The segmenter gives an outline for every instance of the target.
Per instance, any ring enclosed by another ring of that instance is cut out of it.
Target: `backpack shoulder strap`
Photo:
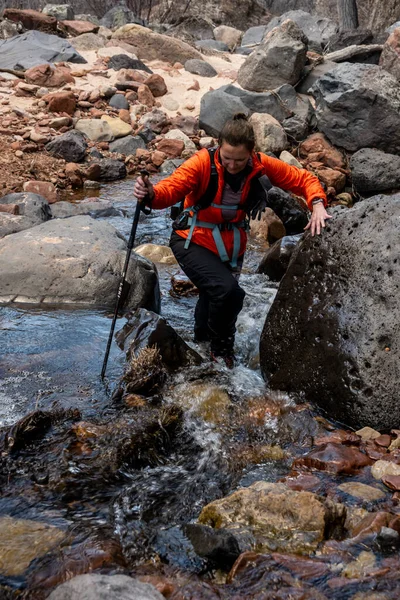
[[[202,209],[207,208],[212,204],[217,193],[218,189],[218,172],[215,163],[215,156],[216,148],[208,149],[210,160],[210,176],[208,185],[206,190],[204,194],[200,197],[195,206],[194,209],[196,212]]]

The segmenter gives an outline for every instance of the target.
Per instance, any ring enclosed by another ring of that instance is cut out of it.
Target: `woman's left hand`
[[[329,215],[326,210],[322,202],[314,205],[310,221],[304,229],[305,230],[311,230],[311,235],[314,236],[316,232],[319,235],[321,232],[321,228],[325,228],[325,220],[332,218],[332,215]]]

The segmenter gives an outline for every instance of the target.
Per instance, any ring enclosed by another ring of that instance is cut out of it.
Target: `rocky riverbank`
[[[184,314],[196,289],[178,275],[163,242],[168,226],[157,222],[144,243],[132,257],[125,306],[131,310],[116,337],[120,349],[118,382],[110,396],[78,385],[73,395],[61,385],[49,391],[42,365],[56,363],[62,340],[45,344],[45,333],[26,326],[30,336],[40,337],[43,347],[18,348],[0,368],[1,376],[30,379],[26,397],[15,400],[14,413],[23,416],[0,428],[0,596],[9,599],[97,598],[299,600],[388,600],[400,594],[399,544],[400,441],[396,410],[399,355],[399,267],[395,220],[398,211],[400,104],[398,61],[399,27],[380,33],[378,40],[358,31],[356,38],[339,33],[337,23],[298,10],[273,18],[260,8],[244,31],[192,17],[169,29],[130,22],[80,20],[60,6],[56,14],[8,9],[0,25],[6,39],[0,43],[0,209],[1,303],[19,311],[20,305],[40,308],[37,327],[45,327],[45,310],[69,306],[77,334],[61,349],[73,359],[66,381],[76,378],[85,351],[103,360],[102,337],[90,321],[84,337],[79,331],[78,307],[112,308],[127,245],[123,235],[104,219],[132,217],[129,204],[98,198],[109,182],[119,182],[130,196],[130,178],[144,167],[154,176],[165,176],[200,148],[215,146],[222,123],[236,111],[248,113],[256,131],[257,148],[316,174],[324,185],[334,215],[323,238],[302,237],[306,213],[303,201],[275,189],[269,196],[279,217],[269,209],[260,223],[252,223],[250,250],[257,248],[242,276],[250,291],[238,334],[258,339],[271,295],[248,284],[259,277],[281,282],[262,334],[261,347],[240,348],[242,363],[232,371],[208,361],[201,347],[188,343],[190,325]],[[160,312],[160,298],[177,301],[176,328]],[[19,316],[3,326],[9,339],[24,336]],[[269,391],[256,370],[259,363],[274,392]],[[249,273],[257,262],[260,275]]]

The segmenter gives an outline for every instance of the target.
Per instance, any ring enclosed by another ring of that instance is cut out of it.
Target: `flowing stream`
[[[0,477],[0,518],[31,519],[58,527],[66,534],[61,549],[29,567],[28,574],[0,575],[0,583],[16,590],[34,590],[25,597],[42,599],[69,572],[77,573],[106,566],[112,572],[147,564],[149,573],[170,569],[204,577],[208,566],[194,551],[185,534],[185,524],[194,521],[207,503],[260,480],[275,482],[288,473],[294,456],[306,453],[319,429],[308,405],[298,407],[284,394],[269,394],[259,371],[258,343],[264,320],[278,288],[263,275],[254,274],[264,249],[251,239],[240,281],[247,295],[237,326],[236,350],[239,363],[231,372],[221,365],[205,362],[199,366],[184,368],[169,378],[160,406],[156,397],[135,419],[135,407],[127,411],[111,397],[126,366],[125,354],[113,343],[108,365],[106,385],[101,382],[100,373],[112,316],[97,310],[50,310],[22,307],[0,307],[1,352],[0,363],[0,426],[12,425],[33,410],[51,411],[55,415],[50,432],[39,437],[33,452],[32,446],[22,447],[19,457],[6,463],[9,472]],[[196,298],[170,296],[171,276],[178,271],[177,266],[161,266],[159,272],[163,315],[182,337],[206,357],[205,349],[192,344],[193,315]],[[128,238],[134,211],[131,179],[102,187],[99,198],[113,201],[121,216],[106,219]],[[150,243],[167,244],[170,233],[169,211],[157,211],[146,217],[142,215],[135,244]],[[122,317],[117,323],[116,332],[126,321]],[[27,542],[14,536],[16,546]],[[351,594],[334,595],[335,598],[351,598]],[[78,424],[74,414],[77,409],[79,413]],[[289,597],[315,598],[306,595]]]

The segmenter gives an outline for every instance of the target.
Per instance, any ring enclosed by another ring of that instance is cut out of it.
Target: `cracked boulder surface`
[[[329,417],[355,427],[369,425],[379,430],[397,427],[400,422],[400,406],[398,402],[398,383],[400,379],[400,259],[398,233],[400,214],[400,193],[392,196],[377,196],[358,203],[351,210],[336,208],[323,234],[313,238],[307,234],[295,251],[266,320],[260,341],[260,361],[263,374],[272,388],[285,390],[314,403],[325,411]]]
[[[110,308],[114,306],[127,249],[126,241],[113,226],[105,222],[95,220],[88,216],[77,216],[72,218],[51,220],[30,229],[7,236],[0,241],[0,278],[2,282],[0,297],[0,303],[23,303],[35,305],[49,305],[90,306]],[[127,276],[125,307],[133,309],[141,306],[158,312],[160,300],[157,271],[153,263],[138,255],[132,253]]]

